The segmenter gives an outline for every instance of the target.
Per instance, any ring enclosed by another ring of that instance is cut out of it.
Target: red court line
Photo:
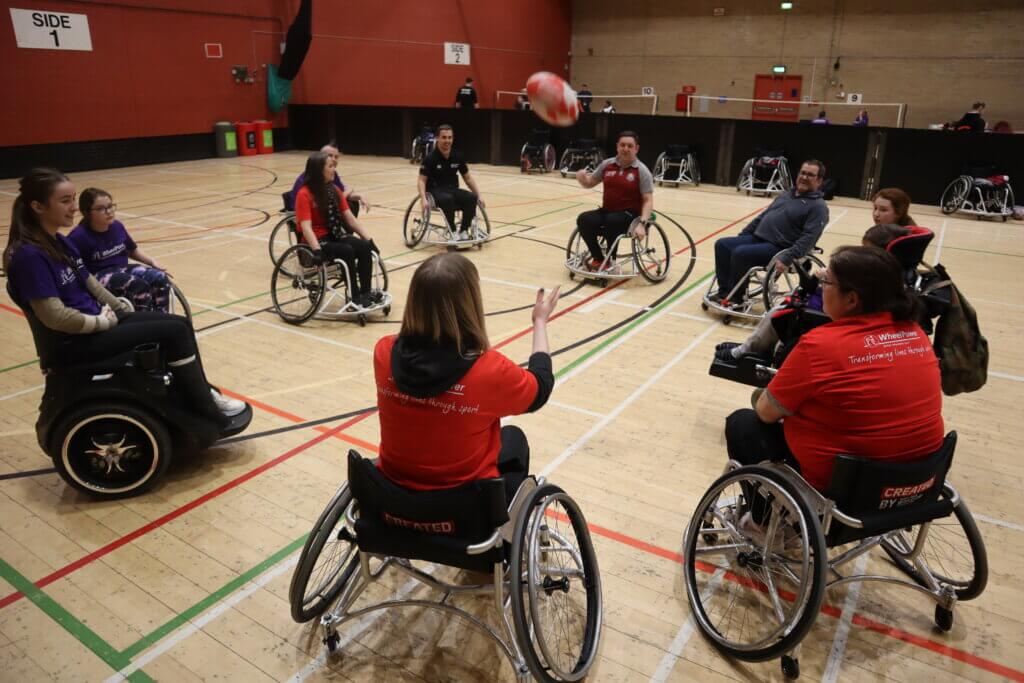
[[[24,317],[24,313],[20,309],[13,307],[0,303],[0,309],[4,310],[11,313]]]

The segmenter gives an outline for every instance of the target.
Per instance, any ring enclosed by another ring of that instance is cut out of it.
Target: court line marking
[[[972,516],[977,520],[982,521],[997,526],[1020,532],[1024,532],[1024,525],[1019,524],[981,514],[972,513]]]
[[[834,638],[822,678],[822,683],[835,683],[839,677],[851,627],[853,618],[856,613],[863,582],[857,582],[849,584]],[[864,574],[870,556],[866,552],[857,559],[852,574],[857,575]]]
[[[989,375],[999,378],[1019,382],[1024,382],[1024,376],[1015,375],[994,371],[988,371]]]
[[[692,612],[683,624],[672,641],[654,673],[649,679],[649,683],[664,683],[682,655],[686,645],[696,629],[695,617]],[[701,595],[701,602],[705,603],[721,586],[725,575],[725,567],[720,567],[715,571]]]
[[[948,219],[944,218],[940,227],[938,240],[937,240],[934,258],[935,263],[939,263],[940,259],[947,227]]]

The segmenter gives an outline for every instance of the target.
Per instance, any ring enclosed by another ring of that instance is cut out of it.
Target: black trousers
[[[337,259],[344,261],[348,267],[353,279],[353,294],[365,294],[371,290],[373,263],[370,242],[355,235],[347,235],[339,239],[330,239],[321,242],[322,259],[326,261]]]
[[[476,215],[477,197],[474,193],[461,188],[447,189],[435,189],[429,190],[435,202],[446,217],[450,226],[455,227],[455,209],[461,209],[462,215],[460,230],[467,231],[471,228],[472,222]]]
[[[353,216],[358,217],[360,210],[360,203],[357,201],[350,201],[348,203],[350,211],[352,212]]]
[[[498,457],[498,468],[505,481],[505,485],[507,500],[510,504],[516,492],[529,473],[529,446],[525,433],[517,426],[508,425],[501,428],[501,447]]]
[[[728,456],[742,465],[752,465],[767,460],[780,460],[800,472],[800,466],[785,440],[781,422],[769,424],[761,421],[754,410],[748,409],[737,410],[727,417],[725,430]],[[768,501],[751,486],[743,485],[744,494],[755,522],[763,525],[768,517]]]
[[[193,329],[185,317],[158,312],[141,311],[128,314],[120,318],[118,325],[110,330],[88,334],[75,335],[61,345],[58,352],[63,367],[92,362],[117,355],[148,342],[158,342],[165,351],[166,358],[169,362],[183,359],[198,354]]]
[[[611,245],[617,236],[625,234],[636,215],[629,211],[612,212],[602,208],[581,213],[577,219],[577,226],[592,258],[600,261],[604,259],[604,255],[598,239],[599,236],[603,237],[607,245]]]

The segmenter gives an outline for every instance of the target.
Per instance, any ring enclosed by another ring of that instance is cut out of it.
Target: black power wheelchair
[[[342,646],[337,627],[367,613],[395,608],[427,608],[457,617],[494,641],[513,667],[517,680],[576,681],[585,678],[596,658],[602,627],[602,592],[598,566],[585,518],[573,498],[541,477],[527,476],[514,492],[503,478],[474,481],[449,490],[411,491],[393,484],[373,462],[350,450],[348,457],[348,480],[337,491],[309,534],[290,584],[289,596],[293,620],[303,624],[319,616],[324,642],[332,655]],[[405,597],[402,593],[386,600],[357,607],[357,599],[390,568],[439,593],[437,599]],[[499,617],[497,628],[453,603],[453,597],[489,596]],[[441,575],[459,569],[491,574],[490,581],[455,584]],[[449,568],[432,568],[424,562]]]
[[[520,167],[521,173],[537,172],[546,173],[554,170],[556,162],[556,154],[554,146],[550,142],[550,130],[533,130],[530,139],[521,148]]]

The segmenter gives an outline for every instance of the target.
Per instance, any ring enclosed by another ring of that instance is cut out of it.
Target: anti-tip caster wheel
[[[952,629],[954,619],[952,610],[945,608],[940,605],[936,605],[934,617],[936,625],[942,631],[947,632]]]
[[[367,322],[366,315],[362,313],[358,315],[358,320],[359,324],[361,327],[365,327]]]
[[[781,659],[781,669],[783,674],[787,679],[794,680],[799,678],[800,673],[799,660],[788,655],[784,655]]]
[[[334,654],[339,649],[340,641],[340,635],[336,632],[324,639],[324,643],[325,643],[329,653]]]
[[[383,306],[382,312],[385,317],[389,315],[391,311],[391,307],[392,306],[388,305],[384,307]]]

